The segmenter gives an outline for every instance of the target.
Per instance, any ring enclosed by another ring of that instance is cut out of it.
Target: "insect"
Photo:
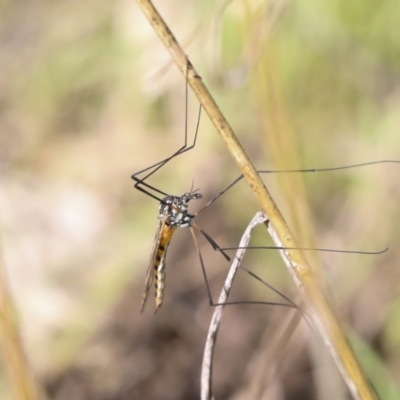
[[[195,147],[196,143],[201,113],[200,108],[194,139],[192,144],[188,147],[187,125],[188,88],[186,84],[185,103],[185,144],[169,157],[130,176],[135,182],[135,188],[156,200],[160,201],[159,208],[159,214],[160,224],[156,233],[153,249],[151,254],[150,263],[147,271],[141,309],[141,314],[145,309],[151,285],[155,278],[156,304],[156,313],[163,303],[165,284],[165,259],[169,244],[173,234],[177,228],[192,227],[195,215],[188,213],[188,205],[191,200],[201,199],[202,195],[197,190],[193,190],[180,196],[171,196],[144,181],[161,168],[172,159],[190,150]],[[144,177],[138,179],[138,176],[145,173]],[[163,195],[162,199],[159,195]]]
[[[185,127],[184,144],[170,156],[161,161],[135,173],[131,177],[135,182],[134,187],[138,190],[160,202],[158,217],[160,221],[156,234],[145,281],[145,285],[141,307],[141,314],[145,309],[151,287],[155,280],[155,311],[157,312],[163,303],[165,287],[165,260],[168,248],[174,233],[178,228],[189,228],[193,237],[199,256],[208,294],[210,304],[214,305],[207,279],[206,273],[194,230],[198,229],[215,250],[219,251],[226,260],[231,261],[225,250],[232,250],[236,248],[222,248],[203,230],[193,220],[203,211],[242,179],[243,175],[239,176],[223,190],[205,204],[200,210],[193,214],[188,212],[189,204],[192,200],[198,200],[203,197],[198,189],[189,191],[180,196],[171,195],[149,184],[146,180],[170,161],[180,155],[193,149],[196,145],[201,115],[201,106],[199,111],[194,138],[192,143],[188,146],[188,138],[187,129],[188,87],[186,83],[185,108]],[[385,160],[330,168],[277,171],[259,170],[259,174],[288,172],[297,173],[319,172],[346,169],[381,163],[398,163],[398,161]],[[381,252],[360,252],[324,249],[303,249],[312,250],[368,254],[378,254]],[[290,302],[290,306],[297,307],[289,299],[266,283],[262,282]],[[252,250],[259,247],[247,247]],[[256,302],[254,303],[271,304],[264,302]],[[261,247],[265,249],[272,247]]]
[[[161,306],[163,302],[165,283],[165,259],[168,247],[173,234],[177,228],[192,227],[194,216],[188,213],[188,205],[189,201],[202,198],[201,194],[195,191],[191,191],[181,196],[168,196],[163,199],[159,206],[159,214],[160,224],[156,234],[154,246],[149,267],[147,273],[145,284],[145,288],[141,308],[142,313],[145,308],[150,288],[154,278],[156,282],[156,312]]]

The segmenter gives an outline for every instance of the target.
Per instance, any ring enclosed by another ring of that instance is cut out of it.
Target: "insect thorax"
[[[166,224],[170,226],[179,227],[190,227],[193,223],[194,215],[188,213],[188,204],[190,200],[203,198],[200,193],[189,192],[181,196],[168,196],[164,198],[160,203],[159,208],[159,219],[167,218]]]

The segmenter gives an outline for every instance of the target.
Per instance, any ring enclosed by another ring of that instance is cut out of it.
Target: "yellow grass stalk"
[[[36,388],[26,357],[20,335],[13,304],[12,297],[8,288],[5,269],[1,252],[0,253],[0,345],[2,362],[7,373],[11,389],[11,392],[14,400],[39,400]]]

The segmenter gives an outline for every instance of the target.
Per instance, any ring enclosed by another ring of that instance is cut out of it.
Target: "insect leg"
[[[152,191],[167,197],[168,194],[152,186],[145,182],[146,178],[147,179],[161,168],[171,160],[176,157],[194,148],[196,144],[199,127],[201,116],[201,105],[199,111],[194,138],[192,144],[188,146],[187,128],[188,124],[188,117],[187,113],[188,109],[188,84],[186,79],[185,102],[185,128],[184,143],[182,147],[181,147],[170,156],[159,162],[137,172],[130,177],[135,181],[134,187],[138,190],[161,202],[161,200],[158,196],[150,191]],[[147,173],[142,177],[138,176],[144,173]]]
[[[400,160],[378,160],[380,161],[375,161],[349,165],[336,167],[324,168],[316,168],[293,170],[257,170],[257,173],[261,174],[284,173],[312,173],[325,172],[356,168],[372,165],[389,163],[400,164]],[[206,203],[195,215],[197,215],[204,211],[205,209],[234,186],[245,177],[241,174],[223,190],[213,198]]]
[[[211,291],[204,263],[195,233],[193,227],[199,230],[214,249],[220,252],[227,262],[231,262],[231,257],[204,231],[194,224],[190,229],[191,233],[192,234],[200,262],[204,280],[206,285],[207,293],[210,306],[222,306],[229,305],[248,304],[271,305],[275,305],[287,307],[292,308],[298,309],[303,316],[304,314],[304,310],[301,310],[301,308],[282,293],[269,284],[253,273],[244,267],[239,263],[238,268],[246,272],[251,276],[256,277],[256,279],[278,295],[287,301],[287,303],[279,302],[251,301],[246,301],[220,302],[215,303],[212,297]]]
[[[219,248],[213,248],[218,251],[231,250],[237,250],[241,249],[250,250],[272,249],[279,250],[290,250],[313,251],[325,252],[338,253],[351,254],[370,255],[380,255],[388,251],[389,247],[387,245],[384,249],[376,251],[368,251],[346,250],[334,249],[312,248],[303,248],[301,247],[297,248],[289,247],[267,246],[248,246],[244,247],[239,247]]]

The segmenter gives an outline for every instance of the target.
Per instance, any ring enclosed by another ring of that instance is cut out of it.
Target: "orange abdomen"
[[[173,227],[165,225],[160,235],[161,237],[159,245],[156,251],[154,266],[155,278],[155,292],[156,312],[161,306],[163,302],[164,293],[165,289],[165,279],[166,275],[165,270],[165,259],[167,250],[173,234],[177,227]]]

